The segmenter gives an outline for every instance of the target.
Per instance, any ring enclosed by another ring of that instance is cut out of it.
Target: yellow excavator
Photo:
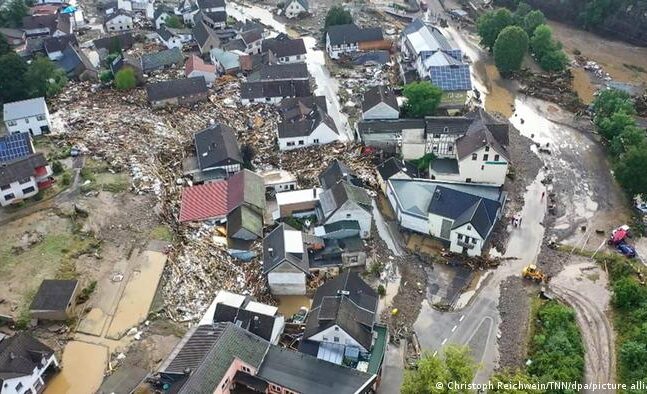
[[[531,264],[526,266],[525,266],[522,271],[522,276],[523,278],[533,280],[539,282],[546,282],[548,279],[547,275],[546,275],[537,268],[535,264]]]

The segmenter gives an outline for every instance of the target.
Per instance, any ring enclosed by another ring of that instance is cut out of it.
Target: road
[[[475,378],[476,383],[485,383],[497,365],[498,354],[497,343],[497,332],[501,320],[498,309],[499,286],[502,281],[513,275],[519,275],[523,265],[536,262],[544,234],[543,222],[546,211],[546,202],[540,197],[546,188],[540,181],[543,177],[541,171],[537,178],[527,189],[525,196],[525,204],[521,212],[522,227],[512,229],[504,257],[517,258],[513,260],[508,260],[499,266],[483,283],[464,309],[450,312],[441,312],[432,308],[427,300],[414,326],[423,349],[434,353],[447,344],[454,343],[469,346],[476,361],[482,365]]]

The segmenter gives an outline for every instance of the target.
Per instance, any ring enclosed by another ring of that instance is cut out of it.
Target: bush
[[[136,86],[137,82],[134,70],[130,68],[125,68],[117,72],[115,76],[115,86],[120,90],[128,90],[133,88]]]
[[[83,180],[88,180],[92,182],[94,182],[96,179],[93,172],[92,171],[89,167],[83,167],[80,171],[80,175]]]
[[[353,18],[349,11],[345,10],[342,6],[338,5],[330,8],[325,18],[325,28],[335,25],[341,25],[353,23]]]
[[[379,284],[377,288],[377,292],[380,298],[384,297],[386,294],[386,288],[381,284]]]
[[[111,71],[109,71],[105,70],[107,71],[102,71],[99,78],[101,82],[106,84],[110,82],[114,79],[114,76]]]
[[[62,176],[61,178],[61,182],[63,186],[69,186],[71,183],[72,178],[70,173],[69,172],[65,172]]]
[[[55,175],[61,174],[64,170],[64,168],[61,162],[57,160],[55,160],[52,164],[52,170]]]
[[[442,90],[436,86],[427,81],[422,81],[420,82],[413,82],[404,86],[403,93],[407,100],[404,106],[404,111],[408,116],[416,118],[421,118],[425,116],[432,115],[441,101],[442,95]]]

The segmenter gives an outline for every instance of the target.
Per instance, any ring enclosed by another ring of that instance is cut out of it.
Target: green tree
[[[631,370],[623,371],[627,374],[625,376],[633,381],[644,380],[647,375],[647,347],[644,342],[633,341],[631,340],[622,344],[619,350],[619,359],[621,366],[631,366]]]
[[[29,65],[25,78],[29,85],[30,96],[39,97],[43,96],[48,97],[52,97],[58,94],[67,83],[67,79],[65,71],[55,65],[52,61],[45,57],[39,56]]]
[[[442,90],[427,81],[423,81],[419,82],[415,82],[405,85],[403,92],[404,97],[408,100],[404,106],[404,112],[409,116],[419,118],[433,114],[435,110],[440,103],[442,95]]]
[[[116,73],[115,78],[115,85],[118,89],[122,90],[126,90],[131,89],[135,87],[137,83],[135,73],[131,68],[124,68]]]
[[[544,24],[543,24],[536,27],[532,36],[530,43],[530,47],[533,53],[539,60],[546,54],[554,50],[554,42],[552,38],[552,31],[550,27]]]
[[[0,11],[2,14],[2,19],[6,27],[17,28],[22,26],[22,19],[28,15],[28,8],[24,1],[25,0],[12,0]]]
[[[593,103],[593,108],[595,112],[595,116],[594,121],[598,126],[604,119],[609,117],[616,112],[623,111],[630,115],[635,115],[636,113],[633,102],[632,103],[630,95],[622,91],[615,89],[610,89],[606,90],[602,90]]]
[[[165,20],[164,22],[168,28],[183,28],[184,26],[181,19],[178,16],[174,15],[169,15]]]
[[[514,24],[514,18],[509,10],[501,8],[501,9],[490,11],[482,15],[477,21],[477,30],[481,39],[480,43],[491,51],[495,44],[496,40],[499,35],[505,28]]]
[[[100,73],[99,78],[102,83],[108,83],[114,79],[114,76],[111,71],[107,70],[105,70]]]
[[[584,9],[579,16],[579,20],[583,27],[588,29],[596,26],[603,22],[605,18],[609,13],[613,4],[612,5],[612,0],[588,0],[586,5]]]
[[[518,383],[527,384],[529,385],[537,382],[537,381],[524,372],[519,370],[514,371],[506,370],[506,371],[495,373],[492,377],[490,381],[494,385],[494,389],[488,391],[489,393],[508,394],[541,394],[541,390],[533,390],[530,388],[519,389],[521,388],[514,388]]]
[[[10,46],[6,38],[3,34],[0,34],[0,56],[4,55],[12,51]]]
[[[432,153],[427,153],[420,158],[412,161],[420,171],[428,171],[429,167],[429,166],[436,158],[436,156]]]
[[[539,10],[533,10],[527,14],[524,18],[522,26],[528,35],[532,35],[536,28],[541,25],[545,24],[546,20],[544,14]]]
[[[645,302],[645,292],[639,283],[634,278],[625,278],[618,281],[613,284],[613,304],[620,309],[629,310],[641,306],[641,304]]]
[[[403,383],[401,389],[401,394],[443,393],[453,393],[466,394],[471,392],[468,390],[450,390],[447,386],[447,382],[468,383],[472,382],[478,366],[472,358],[468,348],[455,345],[449,345],[443,349],[443,357],[426,354],[418,361],[416,370],[405,370]],[[443,383],[443,388],[436,387],[437,383]]]
[[[543,55],[539,60],[539,64],[542,69],[551,72],[556,72],[564,70],[570,61],[562,49],[556,49]]]
[[[610,141],[615,137],[621,135],[624,131],[624,130],[630,126],[636,126],[636,122],[634,118],[623,110],[618,111],[613,113],[610,117],[606,117],[601,119],[598,125],[599,130],[602,136],[606,139]]]
[[[633,125],[627,125],[621,133],[621,134],[614,137],[611,141],[610,146],[610,150],[612,154],[616,157],[620,156],[628,151],[630,147],[639,145],[645,143],[645,130]]]
[[[643,143],[629,148],[625,154],[621,156],[615,166],[614,171],[615,176],[618,181],[628,193],[630,195],[640,195],[647,196],[647,171],[644,170],[647,168],[647,144]],[[620,304],[626,304],[628,299],[624,293],[620,298]],[[621,287],[620,291],[632,291],[631,287]]]
[[[522,25],[524,19],[526,15],[532,11],[532,10],[531,6],[524,2],[520,2],[518,5],[516,10],[513,15],[514,16],[514,20],[516,25]]]
[[[15,52],[11,52],[0,57],[0,101],[5,102],[15,101],[25,99],[29,97],[29,90],[25,80],[25,76],[27,69],[27,65]]]
[[[494,53],[495,63],[500,73],[505,76],[520,69],[525,54],[528,48],[528,36],[524,30],[517,26],[508,26],[499,35],[495,42]]]
[[[348,11],[341,6],[337,5],[330,8],[325,18],[325,28],[336,25],[341,25],[353,23],[353,18],[349,11]]]

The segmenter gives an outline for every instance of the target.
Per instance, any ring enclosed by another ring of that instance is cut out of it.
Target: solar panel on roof
[[[5,136],[0,138],[0,162],[7,162],[27,156],[34,153],[32,146],[30,134],[26,133],[20,133]]]

